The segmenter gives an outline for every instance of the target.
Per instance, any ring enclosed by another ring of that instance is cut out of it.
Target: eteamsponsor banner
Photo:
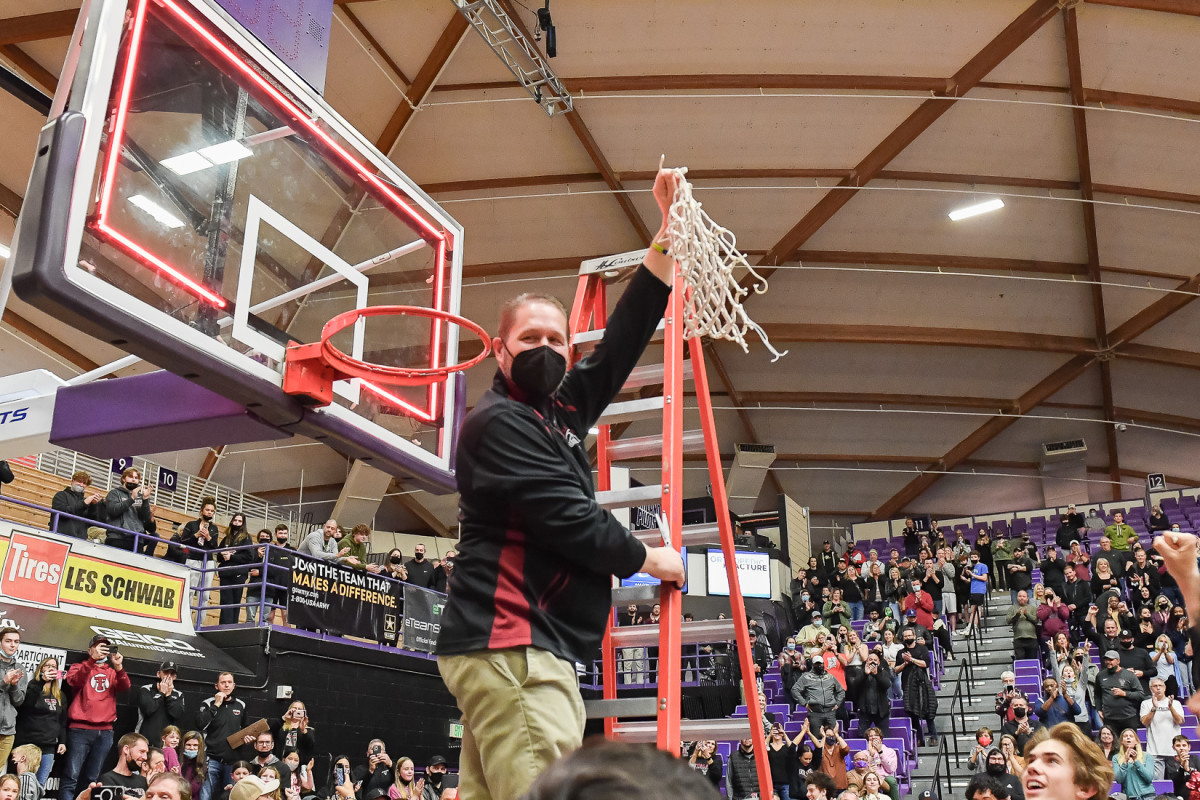
[[[387,642],[396,642],[402,597],[399,583],[370,573],[296,553],[292,554],[291,579],[287,603],[288,622],[299,627]]]
[[[0,598],[37,607],[50,608],[99,620],[126,622],[132,617],[151,622],[167,631],[193,632],[188,587],[188,570],[184,566],[86,541],[0,522]]]
[[[440,627],[441,613],[445,606],[446,596],[417,586],[404,585],[403,648],[433,654],[436,650],[436,642]]]

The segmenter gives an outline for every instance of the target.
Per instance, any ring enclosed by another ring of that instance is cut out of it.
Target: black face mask
[[[414,554],[414,560],[419,562],[423,560],[424,558],[424,553],[423,553],[418,552]]]
[[[138,761],[131,759],[126,759],[125,763],[127,768],[132,774],[136,775],[140,773],[141,766]]]
[[[905,639],[903,640],[905,647],[912,647],[915,643],[915,639]]]
[[[825,673],[825,663],[821,660],[813,662],[812,669],[814,673],[820,675]]]
[[[132,491],[138,487],[139,483],[134,481],[124,482],[124,486],[127,490]]]
[[[1134,644],[1132,640],[1128,641],[1122,641],[1120,646],[1124,649],[1132,649]]]
[[[566,370],[566,359],[548,345],[538,347],[520,352],[513,357],[510,370],[512,382],[522,391],[532,398],[539,399],[547,397],[554,393],[563,380]]]
[[[1001,775],[1005,773],[1005,766],[1003,763],[997,764],[989,762],[986,769],[987,773],[994,775]]]
[[[439,790],[443,779],[443,775],[444,774],[430,771],[426,771],[426,783]]]
[[[1020,719],[1024,718],[1026,715],[1026,709],[1021,707],[1013,708],[1013,714],[1015,718]]]
[[[213,515],[202,515],[202,519],[206,522],[210,522],[214,519]]]
[[[389,559],[389,563],[397,565],[402,563],[402,557],[394,556]]]

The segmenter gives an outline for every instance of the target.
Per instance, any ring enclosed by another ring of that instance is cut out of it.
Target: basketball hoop
[[[287,349],[283,385],[284,392],[307,398],[317,405],[329,405],[333,400],[333,382],[357,378],[377,383],[404,386],[424,386],[445,381],[450,374],[463,371],[480,363],[490,352],[490,339],[486,331],[472,320],[440,309],[411,306],[370,306],[339,314],[328,321],[322,329],[320,342],[308,344],[290,343]],[[482,351],[470,360],[449,366],[418,368],[398,367],[372,363],[355,358],[334,346],[332,342],[333,336],[364,318],[376,316],[417,316],[460,326],[478,337],[484,345]]]

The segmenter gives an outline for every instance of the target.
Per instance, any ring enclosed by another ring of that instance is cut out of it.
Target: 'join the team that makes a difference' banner
[[[402,605],[401,583],[356,569],[294,553],[292,557],[291,580],[287,603],[289,622],[302,628],[313,629],[391,643],[396,642]]]
[[[0,596],[24,603],[107,620],[128,621],[131,616],[154,622],[167,630],[191,632],[192,624],[189,607],[187,571],[185,567],[81,540],[0,522]]]

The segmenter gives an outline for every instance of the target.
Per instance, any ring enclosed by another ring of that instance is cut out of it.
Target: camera
[[[371,754],[374,755],[378,755],[382,752],[382,748],[380,744],[376,744],[372,747]]]
[[[117,786],[99,786],[92,790],[91,797],[95,800],[123,800],[124,795],[124,791],[123,787]]]

